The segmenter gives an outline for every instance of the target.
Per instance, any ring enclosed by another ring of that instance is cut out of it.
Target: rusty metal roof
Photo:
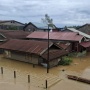
[[[80,45],[86,48],[86,47],[90,47],[90,41],[86,41],[88,42],[81,42]]]
[[[80,40],[84,37],[82,36],[77,34],[79,33],[73,32],[49,32],[49,39],[54,40],[61,40],[74,41],[82,41]],[[48,32],[38,32],[36,31],[27,36],[27,38],[41,39],[48,39]]]
[[[0,48],[8,50],[11,50],[16,51],[29,53],[34,54],[36,54],[42,57],[47,60],[47,56],[48,52],[47,53],[48,46],[48,42],[42,41],[28,40],[24,40],[12,39],[10,40],[5,43],[1,45],[0,44]],[[55,49],[49,49],[49,60],[52,60],[60,57],[69,53],[69,52],[64,50],[58,49],[59,50]],[[51,42],[50,41],[49,47],[52,47],[50,46],[55,45]]]
[[[41,41],[27,40],[20,40],[16,39],[12,39],[10,40],[5,43],[1,45],[0,44],[0,48],[11,50],[20,51],[30,53],[39,54],[39,55],[43,53],[41,52],[45,52],[43,51],[47,50],[48,46],[48,43],[46,42]],[[50,44],[50,47],[53,43],[50,42],[49,46]]]
[[[49,60],[52,60],[57,58],[61,58],[60,57],[68,54],[70,52],[63,50],[50,50],[49,52],[49,56]],[[48,60],[47,58],[48,56],[47,57],[48,53],[48,52],[44,52],[46,53],[42,54],[42,57],[47,60]]]
[[[8,39],[15,39],[26,38],[26,36],[27,36],[31,33],[29,32],[28,32],[20,30],[0,30],[0,33],[6,37]]]
[[[66,49],[72,44],[69,43],[60,43],[58,44],[61,48]]]

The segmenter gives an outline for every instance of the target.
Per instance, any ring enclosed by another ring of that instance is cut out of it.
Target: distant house
[[[87,34],[90,35],[90,24],[86,24],[78,28],[78,30]]]
[[[13,20],[1,20],[0,23],[0,29],[7,30],[23,30],[24,24],[20,22]]]
[[[25,25],[24,30],[25,31],[33,31],[31,32],[36,31],[47,31],[48,27],[46,24],[33,22],[29,22],[29,23]],[[50,29],[49,28],[49,30],[50,30]]]
[[[11,39],[26,39],[26,36],[30,34],[30,32],[26,32],[21,30],[0,30],[0,45]],[[4,50],[0,49],[0,53],[3,53],[3,51]]]
[[[58,65],[58,63],[61,59],[61,58],[69,53],[68,51],[63,50],[59,47],[51,42],[49,44],[49,60],[47,55],[48,51],[48,42],[41,41],[29,40],[23,40],[14,39],[10,40],[5,43],[1,45],[0,46],[1,49],[4,49],[4,55],[7,59],[8,58],[16,60],[30,63],[38,65],[48,64],[46,63],[49,62],[49,67],[50,65],[49,69],[50,68],[54,66]]]
[[[33,31],[31,32],[36,31],[49,31],[47,30],[52,31],[56,32],[60,30],[55,26],[57,28],[55,29],[50,28],[52,27],[48,27],[48,25],[43,23],[31,22],[29,22],[29,23],[25,25],[24,30],[25,31]]]
[[[0,41],[5,41],[11,39],[25,39],[27,35],[28,36],[30,33],[31,32],[26,32],[21,30],[0,30]]]
[[[80,47],[79,44],[80,43],[84,41],[85,41],[85,40],[84,36],[80,35],[76,32],[49,32],[49,40],[53,42],[56,42],[61,44],[62,42],[69,43],[70,43],[70,47],[72,51],[77,51],[77,52],[81,51],[79,47]],[[33,40],[42,40],[47,41],[48,39],[48,32],[32,32],[31,34],[27,36],[28,39]]]

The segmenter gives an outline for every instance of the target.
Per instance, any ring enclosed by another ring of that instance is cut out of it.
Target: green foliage
[[[65,56],[66,57],[61,58],[63,59],[57,64],[62,65],[70,65],[71,61],[72,63],[72,59],[70,59],[70,58]]]
[[[41,19],[43,22],[44,23],[48,25],[50,25],[48,26],[54,29],[57,27],[53,24],[53,19],[48,16],[50,15],[46,14],[45,13],[45,17]]]

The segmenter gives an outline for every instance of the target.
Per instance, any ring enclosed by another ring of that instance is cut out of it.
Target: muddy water
[[[3,67],[3,74],[1,74],[1,69],[0,72],[0,90],[46,90],[45,89],[46,85],[45,84],[46,79],[48,82],[48,89],[46,89],[47,90],[90,90],[90,85],[83,83],[71,80],[68,80],[66,76],[68,74],[76,75],[79,76],[90,79],[90,53],[88,53],[87,56],[85,56],[77,58],[71,58],[73,59],[73,63],[69,66],[61,66],[55,67],[50,69],[48,74],[46,73],[46,69],[42,67],[38,66],[36,66],[33,68],[32,64],[25,63],[13,60],[5,59],[1,54],[0,57],[0,67]],[[30,75],[30,83],[28,83],[28,75]],[[14,78],[14,71],[16,71],[16,78]],[[61,71],[64,69],[66,71]]]

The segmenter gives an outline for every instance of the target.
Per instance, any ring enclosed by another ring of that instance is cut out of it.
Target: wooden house
[[[4,57],[11,59],[12,59],[16,60],[30,63],[38,65],[48,64],[46,63],[49,62],[49,67],[50,65],[49,69],[50,68],[54,66],[58,65],[58,62],[62,59],[60,58],[68,54],[69,52],[62,49],[57,45],[52,43],[51,41],[49,44],[49,59],[47,55],[48,55],[48,42],[41,41],[29,40],[24,40],[12,39],[10,40],[5,43],[1,45],[0,44],[0,49],[1,47],[4,51]]]
[[[23,30],[24,24],[20,22],[13,20],[1,20],[0,23],[0,29],[7,30]]]
[[[80,48],[79,44],[84,41],[85,41],[85,40],[84,36],[80,35],[76,32],[49,32],[49,40],[53,42],[60,43],[70,43],[71,52],[72,51],[80,52],[79,51],[79,46]],[[44,41],[48,40],[48,32],[32,32],[31,34],[27,36],[28,39],[33,40],[44,40]]]
[[[33,31],[31,32],[38,31],[48,31],[48,25],[47,25],[43,23],[31,22],[29,22],[29,23],[25,25],[24,30],[25,31]],[[51,29],[50,27],[49,30]]]

